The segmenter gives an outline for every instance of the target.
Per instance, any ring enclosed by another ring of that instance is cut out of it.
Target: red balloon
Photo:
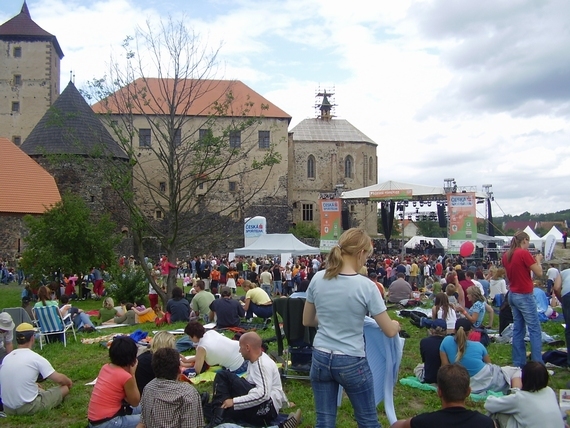
[[[475,246],[471,241],[467,241],[462,244],[460,248],[460,254],[462,257],[466,257],[470,256],[473,252],[475,248]]]

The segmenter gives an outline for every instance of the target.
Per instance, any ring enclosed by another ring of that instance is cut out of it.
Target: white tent
[[[234,250],[235,255],[255,256],[274,255],[279,255],[284,253],[288,253],[294,256],[297,255],[307,255],[320,254],[320,249],[316,247],[312,247],[301,242],[292,234],[267,234],[265,235],[261,235],[254,243],[247,247],[239,248]]]
[[[562,236],[562,232],[560,232],[560,230],[553,225],[551,229],[545,234],[544,238],[545,238],[549,235],[553,235],[558,243],[562,243],[563,241]]]
[[[443,187],[428,186],[392,181],[385,181],[387,182],[380,183],[366,187],[350,191],[346,191],[341,194],[341,199],[351,199],[370,198],[370,191],[401,190],[412,190],[412,195],[411,199],[442,200],[446,199],[447,195]],[[487,197],[484,193],[476,192],[476,197],[479,199],[483,199]]]
[[[542,248],[544,241],[544,239],[540,237],[528,226],[523,230],[529,235],[530,239],[530,243],[535,245],[536,248]]]
[[[404,247],[413,249],[418,243],[419,245],[421,241],[430,242],[431,242],[433,245],[435,240],[438,240],[444,248],[445,249],[447,249],[448,239],[449,238],[434,238],[422,236],[413,236],[409,241],[404,244]]]

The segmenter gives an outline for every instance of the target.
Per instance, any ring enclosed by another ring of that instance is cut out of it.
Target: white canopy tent
[[[553,235],[558,243],[562,243],[563,242],[562,233],[560,230],[553,225],[551,229],[545,234],[544,238],[545,238],[549,235]]]
[[[447,249],[448,239],[449,238],[436,238],[421,236],[413,236],[410,240],[405,243],[404,246],[406,248],[415,248],[415,246],[421,243],[421,241],[429,242],[433,244],[435,240],[438,240],[444,248],[445,249]]]
[[[392,181],[385,181],[385,182],[350,191],[346,191],[341,194],[341,199],[351,199],[370,198],[370,191],[403,190],[412,190],[412,200],[416,199],[437,200],[435,199],[446,200],[447,195],[443,187],[427,186],[415,184]],[[476,198],[480,199],[484,199],[488,196],[483,193],[476,191]]]
[[[299,255],[309,255],[320,254],[320,249],[316,247],[312,247],[303,243],[292,234],[265,234],[267,235],[262,235],[252,244],[246,247],[240,248],[234,250],[235,255],[252,256],[277,255],[288,253],[294,256]]]
[[[528,226],[523,230],[529,235],[530,239],[530,243],[535,245],[534,246],[537,248],[542,248],[544,241],[544,239],[540,237]]]

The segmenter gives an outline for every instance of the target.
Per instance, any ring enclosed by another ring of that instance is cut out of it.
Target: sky
[[[455,178],[459,187],[491,184],[495,199],[493,215],[552,212],[570,208],[570,25],[570,3],[566,0],[482,0],[478,1],[436,0],[417,1],[323,0],[28,0],[28,6],[35,23],[56,36],[65,55],[61,64],[61,82],[64,89],[73,71],[76,86],[83,88],[88,80],[105,76],[112,56],[119,57],[123,40],[148,21],[154,22],[171,17],[184,20],[212,48],[220,47],[216,78],[240,80],[292,116],[291,129],[303,119],[315,117],[315,93],[320,89],[334,90],[335,115],[350,122],[378,144],[379,182],[390,180],[442,187],[444,178]],[[23,0],[1,0],[0,23],[20,12]]]

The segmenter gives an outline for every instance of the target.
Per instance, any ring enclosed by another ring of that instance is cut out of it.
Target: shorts
[[[61,392],[61,388],[58,386],[48,390],[40,391],[36,397],[31,403],[27,403],[16,409],[12,409],[4,405],[4,410],[7,415],[32,415],[40,411],[57,407],[64,400]]]

